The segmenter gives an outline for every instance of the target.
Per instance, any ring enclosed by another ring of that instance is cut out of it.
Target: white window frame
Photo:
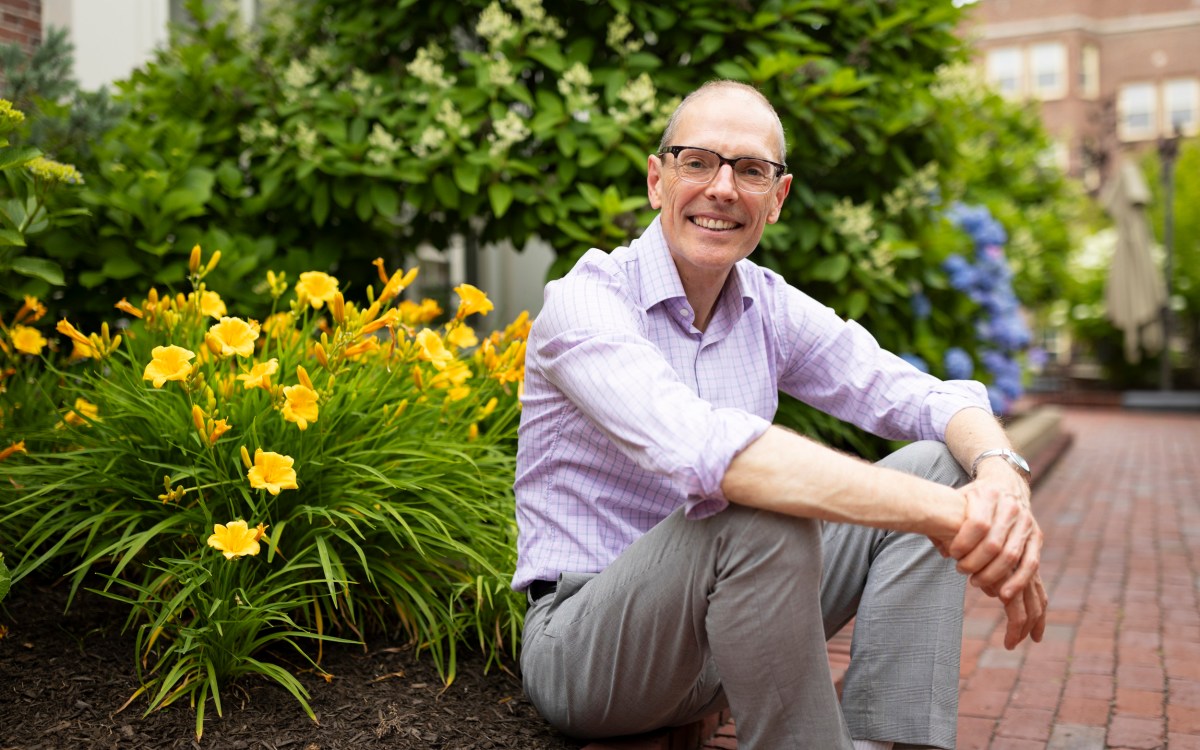
[[[1037,98],[1043,100],[1052,100],[1064,98],[1067,94],[1068,68],[1068,58],[1065,44],[1058,41],[1033,43],[1029,48],[1029,78],[1031,93]]]
[[[1175,134],[1174,115],[1176,111],[1187,111],[1190,117],[1181,129],[1183,134],[1192,135],[1198,133],[1200,121],[1200,81],[1195,78],[1178,78],[1165,80],[1162,87],[1162,128],[1165,135]]]
[[[998,47],[987,50],[986,61],[987,81],[1003,95],[1010,98],[1019,98],[1025,93],[1024,80],[1024,56],[1020,47]],[[1001,82],[1012,80],[1012,88],[1005,88]]]
[[[1157,137],[1159,124],[1158,87],[1150,82],[1133,82],[1122,85],[1118,93],[1118,128],[1120,139],[1124,141],[1148,140]],[[1129,124],[1130,116],[1135,113],[1146,123]]]
[[[1082,46],[1080,57],[1080,96],[1085,99],[1092,100],[1098,99],[1100,94],[1100,53],[1097,45],[1089,43]]]

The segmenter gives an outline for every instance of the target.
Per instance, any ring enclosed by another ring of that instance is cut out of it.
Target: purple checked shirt
[[[657,218],[638,240],[609,254],[593,249],[565,277],[546,286],[544,307],[533,324],[528,343],[515,486],[519,541],[513,588],[523,591],[534,579],[557,580],[559,572],[599,572],[609,565],[626,547],[681,505],[690,519],[706,518],[728,506],[720,484],[731,459],[768,429],[777,409],[779,391],[889,439],[944,439],[945,426],[960,408],[989,408],[985,388],[975,381],[940,381],[881,348],[870,334],[786,283],[779,275],[744,259],[734,267],[704,333],[693,327],[693,315]]]

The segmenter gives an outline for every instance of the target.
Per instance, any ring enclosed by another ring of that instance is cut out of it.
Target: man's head
[[[682,276],[701,274],[722,279],[735,262],[748,256],[758,244],[766,224],[776,222],[793,177],[786,174],[777,177],[773,165],[738,162],[739,177],[727,161],[746,157],[783,164],[786,145],[782,125],[771,104],[756,90],[744,84],[717,80],[702,87],[684,99],[669,121],[659,152],[648,159],[648,192],[651,206],[661,210],[663,231]],[[708,182],[699,182],[684,153],[667,153],[674,147],[693,147],[725,157]],[[764,192],[754,192],[762,187],[752,182],[763,165],[771,174]]]

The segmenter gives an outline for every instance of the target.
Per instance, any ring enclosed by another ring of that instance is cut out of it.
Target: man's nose
[[[738,196],[738,192],[734,172],[732,166],[727,164],[722,164],[708,184],[708,192],[715,197],[727,200],[733,200]]]

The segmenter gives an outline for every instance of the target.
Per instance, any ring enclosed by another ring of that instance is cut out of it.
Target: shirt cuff
[[[684,505],[686,519],[699,520],[710,517],[724,510],[730,504],[721,487],[726,471],[734,458],[769,429],[771,423],[759,416],[735,409],[717,409],[714,415],[719,417],[720,433],[711,436],[701,455],[701,466],[696,468],[701,492],[697,494],[689,493]]]

